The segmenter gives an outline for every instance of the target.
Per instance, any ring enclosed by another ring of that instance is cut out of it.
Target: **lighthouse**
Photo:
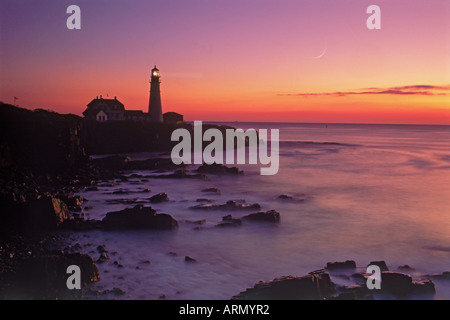
[[[160,88],[160,80],[159,69],[157,69],[155,65],[151,72],[150,88],[149,107],[148,112],[151,117],[151,122],[157,122],[162,123],[163,121],[161,101]]]

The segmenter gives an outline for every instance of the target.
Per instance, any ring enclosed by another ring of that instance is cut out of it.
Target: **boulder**
[[[355,270],[356,268],[356,262],[352,260],[347,260],[344,262],[329,262],[327,263],[326,268],[328,271],[345,270]]]
[[[173,229],[178,226],[178,222],[171,216],[167,214],[157,214],[155,210],[150,207],[145,207],[141,205],[134,206],[136,207],[113,212],[108,212],[102,222],[103,227],[108,230],[115,229],[153,229],[164,230]]]
[[[250,288],[231,298],[234,300],[288,300],[311,299],[321,299],[325,298],[333,292],[335,285],[330,279],[329,274],[324,270],[318,270],[305,276],[299,277],[294,275],[281,277],[270,281],[262,282],[257,283],[253,288]]]
[[[65,195],[61,194],[62,195],[57,195],[58,198],[65,202],[68,207],[70,208],[74,208],[79,207],[83,204],[83,200],[82,196],[69,195]]]
[[[197,170],[197,172],[201,173],[206,174],[225,175],[223,174],[230,175],[242,175],[244,171],[240,171],[237,167],[228,167],[222,164],[218,164],[214,163],[212,164],[204,164],[200,166]]]
[[[46,196],[39,199],[21,204],[14,205],[10,212],[11,216],[10,225],[13,229],[24,231],[39,232],[49,230],[53,230],[60,226],[63,222],[72,218],[72,217],[66,204],[60,199],[49,196]]]
[[[358,284],[346,286],[341,286],[337,287],[338,295],[330,297],[329,300],[373,300],[372,291],[368,289],[365,283],[363,284]]]
[[[108,250],[106,249],[104,245],[101,245],[97,246],[97,251],[100,253],[108,253]]]
[[[247,215],[241,218],[244,219],[254,221],[270,222],[274,222],[276,223],[280,221],[280,213],[274,210],[270,210],[270,211],[254,213]]]
[[[97,260],[97,263],[103,263],[110,259],[110,257],[107,252],[102,252],[100,256]]]
[[[236,227],[241,225],[242,223],[241,219],[235,218],[234,219],[231,215],[227,215],[222,218],[222,222],[221,222],[215,226],[218,227]]]
[[[434,295],[436,292],[434,283],[429,279],[421,279],[419,280],[414,280],[412,284],[412,294],[427,295]]]
[[[283,194],[281,195],[280,196],[279,194],[278,199],[288,200],[292,200],[293,198],[290,196]]]
[[[149,198],[150,202],[153,203],[160,203],[166,201],[168,201],[168,197],[167,193],[162,192],[160,193],[155,195]]]
[[[66,282],[68,278],[67,269],[70,265],[75,265],[79,267],[81,272],[81,284],[82,288],[91,283],[100,280],[99,271],[92,257],[88,255],[79,253],[70,253],[56,252],[40,256],[24,259],[18,267],[17,276],[23,291],[32,295],[36,295],[41,299],[45,297],[49,294],[55,294],[59,291],[66,293],[68,292]]]
[[[371,265],[375,265],[379,267],[381,272],[385,271],[389,271],[389,268],[387,266],[385,261],[371,261],[368,266]]]
[[[188,256],[185,256],[185,262],[196,262],[196,260],[195,259]]]
[[[381,277],[382,280],[381,285],[381,291],[386,292],[392,294],[397,297],[403,297],[411,293],[413,289],[413,282],[412,277],[406,274],[389,271],[383,271]]]
[[[412,272],[416,271],[415,268],[411,267],[408,265],[401,265],[403,266],[399,266],[398,269],[404,271],[409,272],[407,271]]]

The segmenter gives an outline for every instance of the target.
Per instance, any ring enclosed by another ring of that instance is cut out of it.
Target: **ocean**
[[[241,176],[211,176],[209,181],[194,179],[157,179],[145,177],[150,171],[128,171],[129,181],[104,181],[116,185],[110,186],[100,183],[100,190],[94,192],[80,191],[80,195],[87,199],[85,216],[92,219],[102,219],[106,213],[134,206],[114,201],[120,199],[148,202],[149,196],[166,191],[170,201],[156,204],[145,203],[161,213],[170,213],[179,223],[179,228],[169,231],[102,231],[68,232],[68,241],[81,247],[81,251],[98,259],[97,245],[104,245],[112,259],[98,264],[101,280],[93,285],[85,297],[93,299],[110,299],[112,294],[97,295],[92,292],[120,288],[126,292],[116,299],[228,299],[256,283],[287,275],[301,276],[325,266],[327,262],[355,260],[361,272],[371,261],[385,260],[390,270],[397,270],[398,266],[408,265],[416,269],[417,276],[450,270],[450,126],[265,123],[227,123],[236,128],[279,129],[280,137],[279,151],[280,161],[278,174],[270,176],[260,175],[260,165],[238,165],[246,173]],[[232,199],[261,204],[261,211],[275,210],[280,213],[280,222],[275,224],[244,221],[239,227],[221,228],[214,227],[228,214],[238,218],[252,212],[247,211],[193,210],[188,207],[199,205],[198,198],[207,198],[218,205]],[[436,299],[450,299],[450,281],[436,281]],[[132,159],[144,159],[156,154],[131,154]],[[221,193],[206,193],[201,191],[206,188],[218,188]],[[111,193],[118,190],[133,191],[128,194],[119,195]],[[194,258],[196,263],[185,263],[185,255]],[[191,222],[205,220],[200,226]],[[137,193],[149,188],[151,193]],[[280,199],[279,195],[288,195],[288,199]]]

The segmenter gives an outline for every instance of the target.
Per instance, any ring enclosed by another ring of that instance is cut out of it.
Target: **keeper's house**
[[[86,120],[91,120],[100,122],[113,121],[128,120],[144,122],[150,122],[151,118],[150,115],[140,110],[126,110],[123,104],[115,97],[112,99],[104,99],[102,96],[98,97],[98,96],[88,104],[86,109],[83,113]]]

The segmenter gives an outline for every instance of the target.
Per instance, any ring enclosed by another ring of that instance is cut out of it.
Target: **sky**
[[[81,115],[90,101],[100,94],[105,98],[117,97],[127,109],[148,111],[150,70],[156,65],[160,71],[163,112],[174,111],[183,114],[186,120],[221,121],[270,121],[336,123],[397,123],[450,124],[450,0],[146,0],[0,0],[0,101],[31,109],[40,108]],[[81,10],[81,30],[69,30],[66,25],[68,5],[78,5]],[[368,7],[374,4],[381,8],[381,29],[371,31],[366,25]]]

